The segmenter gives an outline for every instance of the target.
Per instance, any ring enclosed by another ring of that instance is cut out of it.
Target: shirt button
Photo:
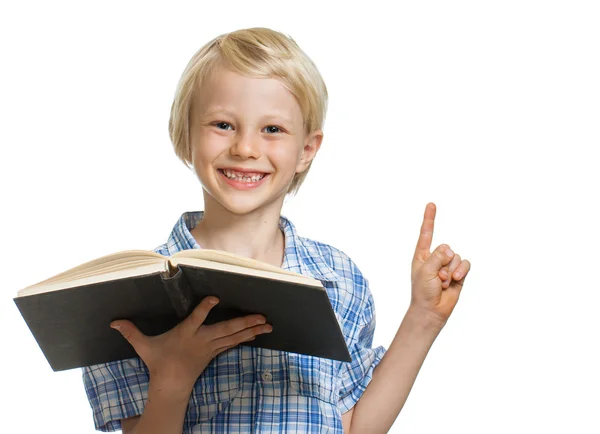
[[[271,372],[269,370],[265,370],[264,372],[263,370],[262,377],[263,381],[268,382],[272,381],[273,377]]]

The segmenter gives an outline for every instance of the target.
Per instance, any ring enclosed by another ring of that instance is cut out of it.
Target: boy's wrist
[[[442,318],[436,315],[436,314],[421,307],[417,306],[411,304],[408,309],[406,315],[410,320],[412,324],[417,324],[422,327],[430,330],[441,331],[447,322]]]
[[[182,379],[164,378],[155,375],[151,375],[149,383],[149,391],[148,393],[149,399],[153,399],[168,400],[174,403],[177,402],[183,402],[188,403],[195,383],[195,381],[186,381]]]
[[[190,401],[191,387],[187,390],[184,383],[180,382],[177,385],[175,382],[163,381],[155,376],[151,376],[148,391],[148,396],[142,413],[129,432],[144,434],[162,434],[181,433],[183,429],[183,425],[187,409]]]

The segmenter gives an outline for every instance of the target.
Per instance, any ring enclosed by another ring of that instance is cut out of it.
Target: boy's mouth
[[[263,179],[267,174],[260,172],[242,172],[230,169],[218,169],[218,171],[225,175],[228,178],[240,182],[252,183],[257,182]]]

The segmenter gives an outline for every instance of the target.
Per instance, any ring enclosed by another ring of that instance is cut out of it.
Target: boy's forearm
[[[157,382],[151,380],[149,384],[148,398],[143,413],[130,433],[135,434],[181,434],[183,431],[183,423],[188,406],[191,392],[191,388],[189,390],[170,390]]]
[[[393,341],[380,363],[374,370],[373,377],[362,396],[354,408],[351,424],[351,433],[387,433],[395,421],[407,398],[428,352],[444,325],[423,313],[409,308]]]

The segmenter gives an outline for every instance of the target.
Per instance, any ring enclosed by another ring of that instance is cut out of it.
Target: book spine
[[[193,294],[186,278],[181,268],[177,268],[175,273],[167,277],[163,276],[163,282],[170,300],[179,318],[185,318],[190,314],[193,307]]]

